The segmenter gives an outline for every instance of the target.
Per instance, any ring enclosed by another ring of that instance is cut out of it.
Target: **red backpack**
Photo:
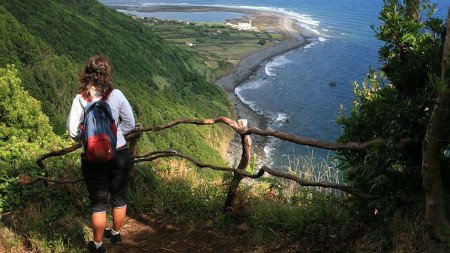
[[[103,100],[89,102],[84,110],[84,119],[81,126],[82,136],[82,141],[85,155],[90,162],[104,162],[112,160],[116,152],[117,134],[117,128],[111,112],[111,108],[107,102]]]

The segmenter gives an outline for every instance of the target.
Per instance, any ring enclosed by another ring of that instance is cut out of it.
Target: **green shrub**
[[[5,68],[0,68],[0,165],[1,169],[0,190],[1,196],[0,201],[0,209],[3,210],[22,205],[24,200],[24,191],[18,186],[17,177],[20,173],[26,173],[30,175],[38,175],[42,173],[37,167],[35,160],[38,156],[53,149],[61,147],[66,143],[52,131],[48,117],[42,113],[40,102],[30,96],[22,87],[17,69],[13,65],[9,65]]]
[[[422,155],[422,143],[434,103],[436,80],[439,78],[445,28],[442,20],[433,17],[435,6],[430,4],[427,0],[418,1],[421,14],[417,19],[413,16],[409,15],[405,1],[395,0],[386,1],[380,15],[382,23],[380,27],[375,29],[378,38],[384,42],[384,46],[379,50],[380,58],[385,64],[381,73],[371,72],[361,86],[355,83],[355,98],[353,107],[349,116],[340,116],[339,123],[345,128],[339,140],[343,142],[364,142],[377,138],[383,139],[384,143],[363,151],[339,151],[341,162],[341,167],[348,183],[367,192],[382,196],[382,198],[371,202],[370,208],[376,208],[384,215],[389,215],[399,208],[409,208],[422,198],[423,189],[421,177]]]

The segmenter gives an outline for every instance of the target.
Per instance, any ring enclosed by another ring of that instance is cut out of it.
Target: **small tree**
[[[423,143],[423,153],[422,164],[423,184],[425,189],[426,199],[426,209],[425,220],[426,226],[431,236],[438,240],[450,239],[450,231],[444,231],[450,229],[449,220],[446,214],[446,204],[445,200],[448,199],[448,195],[445,191],[442,174],[442,170],[446,169],[442,161],[443,154],[442,150],[448,146],[449,142],[448,135],[444,134],[450,129],[449,119],[450,109],[450,7],[448,11],[447,26],[445,44],[443,52],[441,76],[441,82],[436,85],[438,94],[435,105],[433,109],[431,117],[428,123],[425,137]]]
[[[380,18],[383,23],[376,31],[376,36],[386,44],[379,50],[380,58],[385,64],[383,69],[389,79],[405,99],[413,99],[424,94],[430,94],[430,82],[439,79],[440,75],[440,60],[442,56],[443,42],[443,35],[445,32],[445,27],[441,20],[433,17],[436,7],[428,2],[428,0],[384,0],[385,5],[380,14]]]
[[[362,141],[374,138],[383,138],[387,145],[370,148],[367,152],[341,151],[346,177],[353,185],[370,193],[386,196],[370,203],[382,213],[388,214],[403,207],[409,208],[422,204],[424,190],[426,191],[427,205],[426,224],[434,229],[433,237],[438,238],[436,224],[446,226],[442,176],[443,159],[442,148],[448,144],[443,131],[449,127],[444,124],[449,105],[446,99],[445,71],[441,64],[448,56],[443,57],[443,52],[448,54],[448,45],[444,51],[445,24],[442,20],[432,17],[436,7],[425,0],[384,0],[385,5],[380,14],[382,25],[376,29],[376,36],[385,43],[379,52],[384,65],[382,74],[386,74],[386,78],[380,78],[380,74],[372,72],[361,88],[357,85],[355,105],[350,116],[341,118],[340,123],[345,127],[340,141]]]

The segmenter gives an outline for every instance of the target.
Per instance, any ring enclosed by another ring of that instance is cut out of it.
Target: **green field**
[[[225,74],[236,65],[243,56],[256,50],[276,44],[278,41],[287,39],[286,35],[278,34],[273,34],[265,32],[247,31],[241,31],[223,23],[195,23],[183,22],[172,20],[163,20],[152,18],[145,18],[141,20],[146,24],[157,34],[170,43],[175,44],[192,51],[196,52],[207,66],[211,69],[212,73],[211,78],[216,78]]]

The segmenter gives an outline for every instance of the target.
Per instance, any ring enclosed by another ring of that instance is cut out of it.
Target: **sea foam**
[[[290,63],[292,62],[283,55],[280,56],[276,57],[268,62],[265,67],[265,72],[267,76],[276,76],[276,74],[274,72],[274,68],[279,67]]]
[[[242,94],[244,90],[252,90],[257,89],[263,85],[267,83],[268,82],[263,80],[265,79],[258,78],[258,79],[250,81],[242,85],[236,87],[235,89],[235,93],[237,96],[242,102],[243,103],[248,106],[254,111],[261,115],[265,114],[264,113],[261,109],[256,106],[255,102],[247,99]]]
[[[288,121],[289,120],[289,116],[287,114],[283,113],[278,113],[276,118],[275,121],[279,123],[283,123]]]

